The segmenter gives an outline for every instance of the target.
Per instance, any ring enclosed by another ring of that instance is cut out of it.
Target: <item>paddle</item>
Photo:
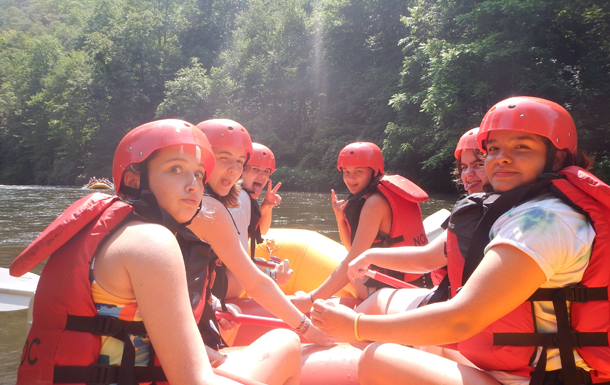
[[[254,263],[259,266],[266,267],[264,268],[276,269],[274,268],[278,265],[276,263],[265,260],[257,257],[257,258],[254,259]]]
[[[222,319],[226,319],[230,321],[234,321],[240,323],[244,323],[253,325],[270,327],[277,328],[281,328],[292,329],[287,323],[275,318],[264,317],[251,315],[242,314],[234,315],[229,312],[222,312],[216,311],[216,317],[218,320]]]
[[[431,242],[441,234],[442,234],[444,230],[441,226],[450,215],[450,210],[442,209],[423,219],[423,223],[428,242]]]
[[[379,272],[371,270],[366,270],[365,275],[373,279],[378,281],[395,287],[400,289],[407,288],[419,288],[419,287],[400,280],[389,276]]]

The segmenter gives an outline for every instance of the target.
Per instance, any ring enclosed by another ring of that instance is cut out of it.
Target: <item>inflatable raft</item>
[[[110,189],[113,187],[109,185],[109,184],[101,182],[96,182],[87,186],[88,189],[97,189],[95,190],[104,189]]]

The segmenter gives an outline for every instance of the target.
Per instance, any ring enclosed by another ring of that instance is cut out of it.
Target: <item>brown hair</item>
[[[455,160],[454,169],[451,173],[454,178],[453,181],[459,189],[464,185],[461,178],[462,169],[461,171],[461,153],[460,158]],[[487,155],[478,149],[466,149],[462,151],[471,150],[477,161],[484,161],[486,156]],[[489,192],[493,190],[492,186],[488,182],[484,187],[485,192]]]
[[[220,196],[214,192],[209,184],[205,185],[206,190],[214,194],[217,199],[227,208],[235,208],[240,206],[239,202],[238,197],[242,189],[241,185],[242,183],[242,179],[240,179],[232,186],[229,192],[226,196]]]
[[[572,154],[564,150],[562,150],[566,152],[566,156],[561,166],[558,171],[567,167],[574,165],[582,168],[588,170],[593,167],[594,163],[594,156],[589,155],[586,151],[578,149],[575,156],[573,158]],[[548,138],[544,137],[538,135],[546,145],[547,153],[551,153],[554,155],[556,151],[559,151]],[[551,162],[548,159],[547,162]]]

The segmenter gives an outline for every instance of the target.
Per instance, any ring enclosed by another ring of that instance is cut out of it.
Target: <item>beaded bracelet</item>
[[[265,274],[267,275],[275,281],[276,281],[276,271],[269,268],[265,268]]]
[[[307,331],[311,323],[311,322],[304,313],[303,316],[301,323],[295,328],[292,330],[298,335],[304,335]]]
[[[359,319],[363,314],[364,313],[360,313],[355,317],[354,324],[354,330],[355,336],[358,341],[363,341],[363,339],[361,339],[358,333],[358,323]]]

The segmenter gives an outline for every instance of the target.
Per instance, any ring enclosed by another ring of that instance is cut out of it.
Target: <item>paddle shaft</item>
[[[395,287],[400,289],[405,288],[419,288],[416,286],[400,280],[381,273],[376,271],[368,270],[365,273],[365,275],[373,279],[378,281]]]
[[[221,312],[217,311],[216,316],[217,320],[226,319],[230,321],[234,321],[240,323],[245,323],[253,325],[263,326],[277,328],[281,328],[292,329],[289,325],[283,321],[275,318],[264,317],[251,315],[242,314],[234,315],[228,312]]]

